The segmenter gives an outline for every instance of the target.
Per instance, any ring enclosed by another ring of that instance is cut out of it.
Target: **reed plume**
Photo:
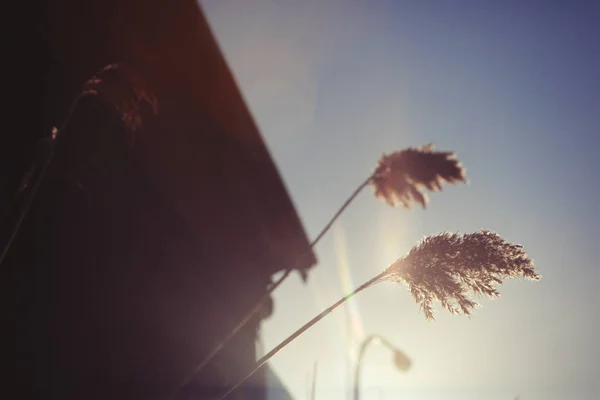
[[[409,209],[411,202],[416,202],[425,207],[428,201],[426,194],[422,192],[423,188],[433,191],[440,191],[444,182],[451,183],[466,182],[466,171],[456,157],[455,153],[433,151],[434,144],[430,144],[423,146],[397,151],[390,154],[383,154],[372,174],[365,179],[344,202],[316,237],[310,244],[310,252],[363,189],[370,185],[374,186],[376,197],[384,199],[388,205],[393,206],[400,204]],[[182,381],[167,399],[171,400],[175,398],[179,390],[189,383],[197,373],[203,369],[245,325],[255,314],[261,311],[264,302],[269,301],[271,293],[287,279],[297,264],[292,263],[281,277],[270,285],[263,295],[228,334],[214,345],[208,354]],[[303,280],[306,279],[305,271],[301,271]]]
[[[532,261],[524,251],[522,246],[508,243],[497,234],[483,230],[479,232],[461,235],[454,233],[443,233],[425,238],[404,257],[392,264],[386,271],[382,279],[407,284],[414,299],[420,306],[428,320],[434,319],[433,302],[437,299],[450,313],[470,316],[477,303],[468,296],[472,294],[494,298],[499,296],[498,286],[507,278],[523,278],[529,280],[539,280],[540,276],[536,272]]]
[[[410,208],[411,203],[417,203],[425,207],[428,202],[428,196],[422,192],[424,188],[434,192],[442,190],[442,183],[449,183],[466,182],[466,171],[458,160],[454,152],[447,152],[433,151],[434,144],[419,147],[382,155],[371,180],[375,190],[375,196],[382,199],[391,206],[402,205],[406,208]]]
[[[361,285],[326,309],[291,335],[258,361],[254,369],[242,380],[224,394],[221,399],[225,398],[250,377],[263,365],[278,352],[349,299],[358,293],[378,283],[386,281],[407,284],[412,295],[423,311],[427,320],[434,320],[433,303],[436,298],[450,313],[470,316],[477,303],[468,296],[472,294],[498,297],[499,293],[496,286],[502,284],[504,278],[522,278],[530,280],[539,280],[540,276],[536,273],[533,262],[523,250],[522,246],[509,243],[495,233],[483,230],[479,232],[465,234],[445,233],[427,237],[417,245],[405,256],[397,260],[381,273]]]
[[[109,64],[89,79],[73,101],[60,128],[52,127],[50,135],[44,137],[38,142],[36,159],[24,176],[11,201],[0,226],[0,264],[1,266],[30,208],[38,189],[53,158],[56,144],[62,134],[66,130],[82,99],[90,96],[94,96],[104,100],[114,107],[131,133],[132,141],[135,134],[142,126],[144,106],[149,106],[153,114],[158,114],[156,97],[146,84],[144,80],[130,68],[124,64]]]
[[[144,80],[128,66],[124,64],[109,64],[89,79],[85,84],[82,92],[82,96],[89,95],[94,95],[104,100],[114,107],[120,115],[125,125],[133,132],[135,132],[141,129],[143,120],[142,116],[144,107],[149,107],[153,114],[157,114],[158,110],[157,101],[156,97]]]

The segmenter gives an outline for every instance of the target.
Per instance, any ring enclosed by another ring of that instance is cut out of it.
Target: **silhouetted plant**
[[[336,302],[303,326],[258,361],[255,368],[243,379],[221,397],[222,400],[251,376],[272,357],[291,342],[354,295],[378,283],[387,281],[407,284],[414,298],[420,305],[425,314],[425,318],[429,320],[433,319],[432,303],[438,299],[442,306],[452,313],[470,316],[477,303],[469,297],[470,294],[483,295],[494,298],[499,295],[496,285],[502,284],[504,278],[522,278],[530,280],[539,280],[540,276],[536,272],[532,261],[521,246],[508,243],[497,234],[484,230],[480,232],[461,235],[454,233],[443,233],[425,238],[406,255],[392,264],[384,271],[366,282]]]
[[[444,182],[450,183],[467,182],[464,169],[453,152],[441,152],[433,151],[433,143],[416,148],[410,148],[387,155],[383,154],[372,174],[364,180],[346,200],[316,237],[310,244],[310,252],[328,231],[339,217],[362,190],[369,185],[373,185],[376,197],[381,197],[392,207],[400,204],[409,209],[412,201],[425,207],[428,201],[426,195],[421,190],[440,191]],[[256,304],[248,311],[235,328],[228,332],[226,336],[219,341],[204,358],[186,377],[169,397],[171,399],[200,372],[251,319],[263,309],[263,304],[268,301],[272,292],[284,282],[295,268],[297,264],[292,264],[280,278],[269,286],[266,292]]]
[[[414,299],[421,307],[427,319],[434,320],[433,303],[436,299],[452,314],[461,314],[469,316],[478,303],[469,298],[469,294],[483,295],[492,298],[500,296],[497,287],[507,278],[524,278],[530,280],[540,280],[531,260],[523,250],[523,246],[508,243],[497,234],[484,230],[480,232],[461,235],[454,233],[444,233],[426,238],[405,256],[390,266],[381,279],[407,284]]]
[[[371,343],[379,343],[392,352],[394,363],[398,370],[405,372],[409,370],[412,363],[406,354],[396,347],[388,340],[381,336],[372,334],[366,337],[362,342],[359,348],[359,352],[354,372],[353,396],[353,400],[360,400],[360,383],[361,369],[365,354],[367,349]]]
[[[428,201],[427,195],[422,192],[423,188],[433,191],[441,191],[443,182],[453,183],[460,182],[466,182],[465,170],[452,152],[439,152],[433,151],[433,143],[422,147],[412,148],[382,156],[370,182],[372,183],[375,189],[375,196],[384,200],[391,206],[401,204],[408,209],[413,201],[425,207]]]
[[[132,134],[132,139],[142,125],[143,106],[148,106],[155,115],[158,111],[156,98],[143,79],[130,68],[123,64],[109,64],[87,81],[72,103],[61,128],[53,127],[49,136],[41,139],[38,144],[37,157],[35,161],[23,178],[13,198],[2,222],[2,231],[0,231],[0,244],[2,248],[0,255],[0,265],[1,265],[30,207],[38,189],[53,158],[56,144],[68,126],[70,121],[82,99],[92,96],[97,97],[114,107]]]
[[[125,125],[134,133],[142,127],[143,117],[143,107],[148,106],[155,115],[158,111],[157,100],[153,92],[141,77],[125,64],[112,64],[105,67],[86,82],[82,92],[82,96],[91,95],[95,95],[102,99],[115,108],[121,117]]]

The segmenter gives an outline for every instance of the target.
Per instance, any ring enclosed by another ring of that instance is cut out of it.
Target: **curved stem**
[[[322,229],[318,236],[314,239],[310,245],[311,249],[317,244],[320,240],[328,231],[343,212],[350,204],[363,189],[370,183],[373,178],[373,175],[371,175],[361,184],[357,188],[334,215],[330,220],[326,226]]]
[[[201,371],[252,318],[261,308],[263,304],[269,297],[290,275],[300,262],[296,262],[291,268],[287,269],[281,277],[270,285],[262,296],[231,331],[212,348],[208,354],[175,389],[168,398],[170,400],[174,399],[180,391]],[[302,256],[311,252],[312,250],[322,238],[330,229],[338,218],[363,189],[371,182],[373,175],[370,175],[366,180],[362,182],[342,205],[316,237],[310,244],[310,250]]]
[[[276,354],[299,336],[325,317],[342,304],[358,293],[380,281],[386,273],[386,270],[361,285],[347,295],[346,295],[330,306],[307,323],[283,341],[258,361],[252,371],[250,372],[241,380],[226,392],[220,399],[224,399],[248,379]]]
[[[363,358],[367,348],[369,344],[376,340],[381,340],[380,336],[374,335],[369,335],[362,343],[359,351],[359,355],[357,361],[355,369],[354,382],[353,390],[354,394],[353,399],[355,400],[359,400],[360,396],[359,390],[360,384],[360,374],[362,363]]]
[[[367,348],[369,344],[376,341],[386,347],[394,353],[396,357],[399,355],[404,355],[393,344],[386,339],[381,336],[375,334],[371,334],[364,339],[361,345],[357,362],[355,369],[354,385],[353,387],[354,395],[353,400],[360,400],[360,395],[359,391],[360,387],[360,373],[363,359]]]

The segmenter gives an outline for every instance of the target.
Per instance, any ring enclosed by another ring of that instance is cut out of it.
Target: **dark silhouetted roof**
[[[97,97],[83,101],[67,130],[60,136],[54,161],[2,270],[0,314],[6,327],[1,342],[3,391],[21,391],[19,398],[162,399],[240,319],[264,292],[272,274],[293,264],[304,271],[316,263],[303,228],[282,181],[196,1],[192,0],[52,0],[27,3],[21,28],[14,34],[25,42],[7,57],[13,70],[7,84],[20,83],[8,92],[18,109],[5,122],[20,129],[6,131],[11,139],[2,144],[3,197],[14,188],[34,157],[36,141],[62,123],[71,101],[89,77],[109,63],[122,62],[134,69],[158,97],[158,116],[147,116],[142,131],[131,137],[112,108]],[[238,380],[255,362],[254,342],[259,320],[255,318],[195,380],[194,398],[219,391]]]

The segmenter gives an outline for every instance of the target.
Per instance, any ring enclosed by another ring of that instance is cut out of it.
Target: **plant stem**
[[[263,304],[270,296],[289,276],[299,263],[297,262],[291,268],[287,269],[283,275],[276,281],[271,284],[263,295],[228,334],[214,346],[208,354],[180,384],[176,388],[168,398],[170,400],[174,399],[182,388],[186,386],[191,381],[195,375],[201,371],[252,318],[261,308]],[[373,175],[371,175],[360,185],[359,185],[351,195],[338,210],[317,236],[310,244],[310,250],[302,256],[311,252],[324,235],[328,232],[335,222],[343,212],[364,188],[371,182]]]
[[[20,196],[25,196],[21,209],[19,211],[13,226],[9,228],[8,238],[2,242],[2,251],[0,254],[0,266],[1,266],[32,204],[36,194],[41,184],[49,166],[53,159],[56,142],[63,130],[65,130],[79,102],[85,95],[79,94],[72,103],[70,107],[60,130],[53,131],[51,138],[43,138],[38,143],[38,148],[42,145],[46,145],[48,149],[43,149],[43,153],[40,159],[36,160],[26,174],[32,174],[24,179],[25,186],[19,188],[15,198],[10,206],[18,206]],[[25,190],[31,186],[29,193]],[[1,240],[5,237],[0,237]]]
[[[317,363],[316,360],[314,364],[313,377],[311,392],[311,395],[310,400],[316,400],[316,385],[317,367]]]
[[[362,363],[363,358],[368,345],[379,338],[377,335],[370,335],[363,341],[360,348],[359,353],[358,359],[355,368],[355,372],[353,390],[353,400],[360,400],[359,386],[360,388],[360,374]]]
[[[360,383],[361,369],[364,358],[366,351],[370,344],[374,342],[378,342],[386,347],[396,355],[401,351],[396,348],[386,339],[379,335],[371,334],[364,339],[360,347],[359,353],[357,361],[355,368],[355,372],[353,388],[353,400],[360,400]]]
[[[346,301],[358,293],[380,281],[386,273],[386,270],[361,285],[351,292],[340,299],[315,317],[283,341],[277,346],[259,360],[257,362],[253,370],[249,373],[241,380],[226,392],[220,399],[224,399],[260,369],[265,363],[286,346],[314,325],[321,320]]]
[[[311,249],[313,248],[328,231],[343,212],[357,196],[371,181],[374,175],[370,175],[352,194],[344,203],[340,208],[334,215],[330,220],[327,225],[323,228],[319,234],[313,241],[310,245]]]

